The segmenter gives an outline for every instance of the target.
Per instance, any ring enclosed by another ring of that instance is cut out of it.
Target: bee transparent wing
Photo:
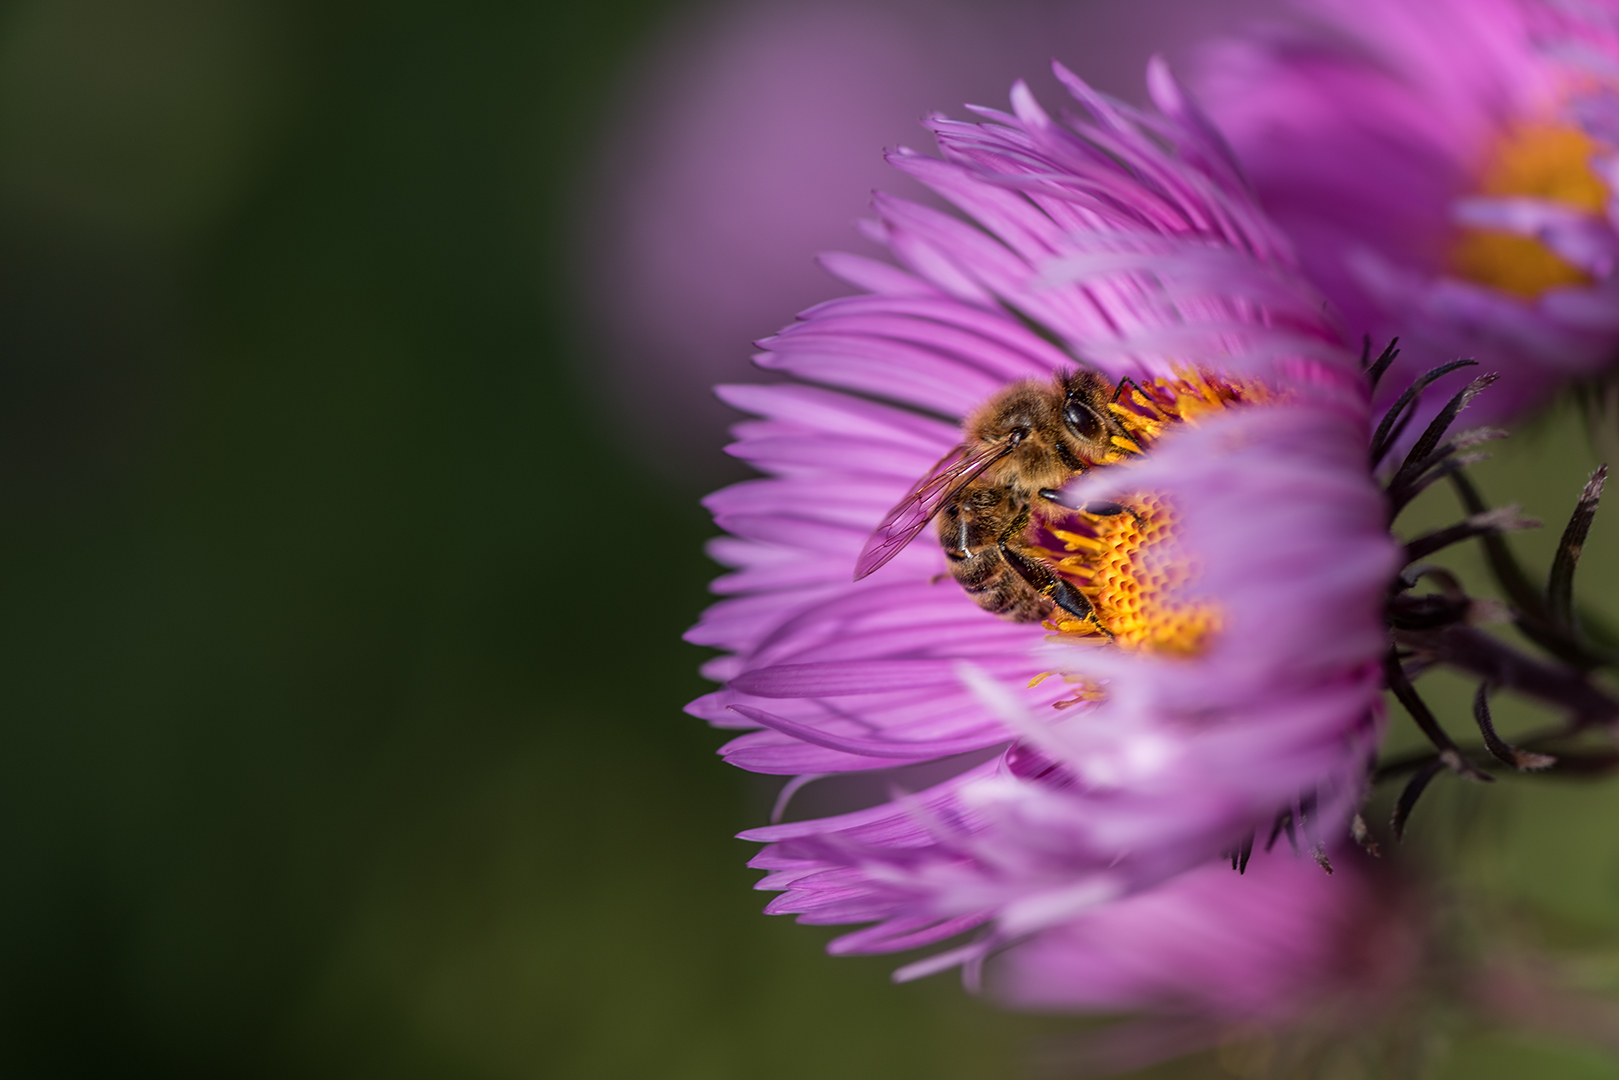
[[[887,563],[916,537],[950,497],[1013,449],[1017,443],[1011,441],[970,453],[966,445],[957,446],[937,462],[887,514],[868,539],[857,561],[854,580],[860,580]]]

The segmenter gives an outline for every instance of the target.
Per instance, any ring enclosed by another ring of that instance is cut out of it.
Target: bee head
[[[1010,451],[994,469],[1000,482],[1010,482],[1015,476],[1020,487],[1060,486],[1070,476],[1102,458],[1111,448],[1111,439],[1118,429],[1106,411],[1112,388],[1104,377],[1090,370],[1061,374],[1051,381],[1028,380],[1008,386],[968,418],[965,428],[969,442],[981,445],[1006,446]]]
[[[1083,447],[1108,446],[1116,424],[1111,422],[1105,411],[1109,388],[1105,380],[1091,372],[1080,372],[1062,381],[1063,399],[1060,418],[1065,431]]]

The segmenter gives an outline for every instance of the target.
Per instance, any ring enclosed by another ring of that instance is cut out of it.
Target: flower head
[[[749,730],[721,751],[735,765],[802,777],[960,757],[960,773],[924,791],[839,817],[779,824],[744,834],[770,844],[753,864],[770,871],[760,887],[784,891],[768,908],[818,923],[874,923],[837,940],[834,952],[891,952],[988,926],[978,941],[912,967],[913,974],[968,961],[1239,849],[1280,816],[1318,851],[1358,800],[1379,721],[1382,598],[1397,558],[1366,463],[1369,408],[1355,357],[1298,273],[1286,243],[1257,210],[1223,148],[1160,66],[1148,78],[1160,112],[1136,112],[1057,70],[1089,116],[1052,119],[1020,84],[1010,114],[981,110],[985,124],[932,120],[943,160],[901,151],[892,158],[971,219],[880,195],[870,230],[900,264],[831,255],[826,265],[869,292],[821,305],[765,344],[759,363],[799,381],[722,389],[727,401],[761,417],[738,426],[734,452],[768,474],[710,497],[725,536],[712,551],[734,569],[690,639],[728,651],[706,669],[728,686],[693,703],[690,711],[718,725]],[[1047,458],[1019,456],[1035,444],[1068,463],[1056,485],[1029,479]],[[942,523],[937,541],[915,523],[931,507]],[[990,604],[998,588],[1016,593],[1019,605]]]
[[[1200,99],[1235,148],[1265,207],[1294,240],[1306,269],[1342,312],[1353,334],[1400,335],[1405,356],[1384,387],[1402,388],[1417,374],[1459,356],[1475,357],[1502,380],[1478,405],[1477,417],[1504,419],[1542,402],[1562,382],[1596,375],[1611,364],[1619,338],[1619,281],[1613,277],[1619,240],[1612,208],[1619,116],[1619,7],[1605,0],[1577,7],[1530,0],[1438,0],[1434,2],[1302,0],[1315,25],[1261,31],[1209,47],[1197,82]]]

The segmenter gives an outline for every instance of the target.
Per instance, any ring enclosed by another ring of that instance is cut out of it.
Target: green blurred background
[[[763,918],[736,831],[754,822],[757,797],[711,753],[722,740],[679,712],[704,686],[679,635],[704,603],[706,518],[687,492],[667,492],[617,449],[625,422],[575,385],[593,357],[570,319],[575,285],[561,251],[572,183],[595,144],[612,81],[668,12],[659,3],[267,4],[167,0],[8,4],[0,18],[0,428],[4,745],[0,753],[0,1072],[21,1076],[734,1076],[779,1064],[784,1075],[992,1075],[1007,1024],[942,983],[892,990],[885,961],[833,963],[818,951],[828,935]]]
[[[563,237],[616,80],[674,10],[673,1],[338,4],[187,0],[61,0],[0,7],[0,610],[4,745],[0,752],[0,1072],[7,1076],[330,1077],[1016,1077],[1027,1038],[1071,1023],[1005,1015],[966,997],[949,977],[892,988],[888,960],[827,959],[824,932],[764,918],[736,831],[758,821],[761,791],[712,755],[721,738],[679,712],[704,686],[679,635],[704,603],[706,519],[691,499],[626,454],[619,416],[583,383],[598,358],[576,312],[577,279]],[[1528,785],[1495,793],[1503,854],[1478,875],[1514,910],[1535,910],[1582,942],[1612,950],[1619,913],[1619,794],[1599,786],[1546,796]],[[1513,1035],[1487,1036],[1461,1022],[1446,1074],[1619,1076],[1596,1051]],[[1493,488],[1526,487],[1548,517],[1564,513],[1592,451],[1567,424],[1555,425],[1486,478]],[[1619,568],[1619,545],[1600,523],[1588,558]],[[1173,1070],[1189,1076],[1236,1068],[1206,1057]]]

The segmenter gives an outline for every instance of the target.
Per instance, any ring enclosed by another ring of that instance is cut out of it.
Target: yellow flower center
[[[1492,148],[1480,176],[1477,194],[1500,197],[1525,196],[1543,199],[1588,212],[1602,211],[1610,196],[1606,186],[1591,169],[1590,160],[1599,147],[1589,136],[1575,127],[1559,124],[1526,124],[1510,128]],[[1498,230],[1463,228],[1451,252],[1451,267],[1460,277],[1531,299],[1556,286],[1589,283],[1590,277],[1531,237]]]
[[[1203,651],[1222,625],[1218,605],[1189,595],[1201,572],[1195,560],[1180,543],[1174,507],[1162,494],[1148,491],[1117,499],[1118,512],[1077,511],[1042,525],[1049,544],[1041,550],[1061,575],[1081,591],[1093,606],[1092,616],[1080,621],[1059,609],[1046,625],[1062,640],[1080,644],[1113,644],[1123,648],[1176,656],[1193,656]],[[1167,430],[1233,407],[1272,400],[1274,396],[1262,383],[1221,379],[1184,369],[1173,378],[1152,380],[1111,406],[1128,433],[1129,452],[1146,452]]]
[[[1070,554],[1056,562],[1061,574],[1078,584],[1094,607],[1092,618],[1082,621],[1066,617],[1052,622],[1060,635],[1107,640],[1126,649],[1181,656],[1197,655],[1221,626],[1220,612],[1212,602],[1186,599],[1187,589],[1200,577],[1200,569],[1178,545],[1175,515],[1161,495],[1143,493],[1123,501],[1127,512],[1109,515],[1082,514],[1090,528],[1084,532],[1052,530]]]

